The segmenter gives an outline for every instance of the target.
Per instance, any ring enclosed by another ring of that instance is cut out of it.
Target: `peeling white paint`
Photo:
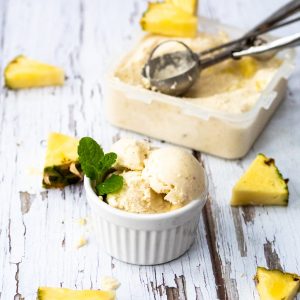
[[[88,245],[77,250],[73,243],[83,234],[75,220],[89,216],[89,210],[81,184],[62,190],[41,190],[39,176],[32,175],[33,181],[28,183],[26,176],[29,166],[42,166],[48,131],[57,131],[76,136],[93,136],[108,150],[114,139],[127,135],[138,136],[112,127],[106,122],[103,110],[103,95],[105,73],[110,64],[115,62],[116,55],[129,48],[139,30],[138,20],[147,3],[133,0],[123,1],[78,0],[70,1],[23,1],[9,0],[0,2],[0,31],[1,75],[6,62],[20,53],[63,67],[68,77],[65,86],[61,88],[49,88],[14,92],[1,88],[0,95],[0,195],[0,287],[1,299],[35,299],[35,293],[39,285],[60,286],[79,289],[100,288],[100,277],[110,275],[119,279],[121,283],[118,293],[120,299],[151,300],[182,299],[214,299],[224,291],[230,299],[257,299],[253,279],[256,265],[279,265],[290,272],[300,273],[300,238],[298,233],[300,208],[299,143],[300,135],[298,118],[300,110],[299,65],[290,82],[287,100],[280,108],[264,132],[245,159],[238,161],[227,161],[205,155],[201,156],[210,177],[211,214],[200,220],[198,237],[190,251],[176,261],[153,267],[142,267],[124,264],[103,253],[91,234]],[[237,208],[233,213],[228,204],[232,186],[259,151],[275,157],[284,175],[290,178],[291,200],[288,208]],[[225,2],[214,0],[202,0],[200,4],[200,13],[223,22],[246,28],[256,23],[285,1],[281,0],[251,0],[243,1],[229,0]],[[20,199],[20,192],[30,193],[28,198]],[[216,282],[221,282],[225,286],[216,288]]]

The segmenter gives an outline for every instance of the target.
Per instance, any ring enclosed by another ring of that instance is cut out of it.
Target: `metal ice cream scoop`
[[[151,88],[159,91],[165,94],[177,96],[183,95],[194,84],[202,70],[210,66],[229,58],[238,59],[244,56],[256,56],[260,54],[272,51],[271,54],[274,54],[274,50],[278,50],[289,47],[294,47],[300,44],[300,32],[289,36],[285,37],[257,46],[253,46],[240,51],[226,51],[226,52],[211,58],[201,60],[201,55],[194,53],[185,43],[178,41],[166,41],[165,43],[170,42],[182,44],[186,49],[186,51],[178,51],[162,55],[155,58],[150,57],[141,74],[149,81]],[[153,54],[161,44],[154,49]]]
[[[193,52],[186,44],[180,41],[172,40],[168,40],[161,43],[154,48],[150,54],[149,58],[142,70],[142,75],[148,83],[152,89],[168,95],[180,96],[187,92],[197,79],[201,71],[208,67],[228,59],[238,59],[244,56],[257,56],[263,53],[268,53],[268,59],[277,51],[284,48],[300,45],[300,32],[286,37],[280,38],[271,42],[265,42],[259,35],[274,29],[299,21],[299,17],[289,21],[278,23],[299,10],[300,10],[300,0],[293,0],[273,14],[263,22],[258,25],[241,38],[208,50],[198,53]],[[184,49],[182,50],[155,56],[156,52],[167,43],[177,43],[176,47],[180,46]]]

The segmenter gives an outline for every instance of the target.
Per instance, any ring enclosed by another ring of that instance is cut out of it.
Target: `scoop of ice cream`
[[[156,193],[165,194],[164,199],[175,205],[183,205],[192,200],[197,199],[205,189],[205,174],[203,168],[196,158],[186,151],[176,148],[163,148],[154,150],[149,154],[149,158],[145,162],[145,167],[142,173],[144,180],[148,182],[150,186]]]
[[[118,141],[111,146],[111,151],[117,154],[117,160],[114,166],[117,170],[123,169],[136,170],[142,170],[144,167],[144,161],[148,156],[150,149],[150,144],[145,141],[140,141],[132,139],[127,138],[123,138]]]
[[[163,199],[163,195],[158,194],[151,189],[148,182],[143,179],[141,171],[126,171],[120,174],[124,178],[123,185],[121,191],[107,195],[107,200],[108,204],[116,208],[130,212],[139,213],[154,213],[163,212],[167,211],[171,209],[171,204]]]

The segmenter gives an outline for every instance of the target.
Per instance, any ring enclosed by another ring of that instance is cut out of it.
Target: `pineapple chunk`
[[[166,0],[166,2],[171,3],[176,7],[190,14],[195,15],[196,15],[197,11],[198,1],[196,0]]]
[[[4,71],[5,85],[9,88],[13,89],[17,89],[48,86],[64,85],[64,71],[60,68],[30,59],[22,55],[20,55],[10,62],[6,67]]]
[[[39,287],[37,300],[115,300],[115,292],[113,291],[87,290],[74,290],[63,288],[62,288]]]
[[[257,70],[257,62],[254,58],[250,57],[244,57],[238,61],[239,69],[239,70],[241,74],[244,78],[250,78],[254,76]]]
[[[197,32],[197,17],[177,8],[173,4],[169,3],[161,2],[163,3],[148,3],[148,9],[144,14],[140,22],[142,29],[153,33],[158,34],[169,36],[186,37],[195,37]]]
[[[58,133],[51,133],[48,138],[48,142],[45,161],[43,179],[43,186],[46,188],[61,188],[67,185],[76,183],[82,180],[83,177],[80,165],[78,159],[77,149],[79,142],[77,139]]]
[[[247,79],[253,77],[257,71],[258,67],[257,60],[251,57],[244,57],[240,59],[235,61],[231,61],[226,67],[224,71],[241,77]]]
[[[256,281],[257,289],[261,300],[290,300],[294,299],[299,289],[300,285],[299,276],[295,274],[285,273],[281,271],[277,270],[269,270],[262,267],[258,267],[254,280]]]
[[[282,176],[275,164],[275,162],[272,158],[268,158],[263,154],[259,154],[252,163],[249,168],[236,184],[233,189],[233,192],[231,200],[231,205],[235,206],[242,205],[273,205],[286,206],[288,203],[289,194],[287,182]]]

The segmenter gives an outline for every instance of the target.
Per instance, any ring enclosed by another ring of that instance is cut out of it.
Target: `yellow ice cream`
[[[122,138],[112,145],[111,151],[117,154],[117,160],[114,166],[117,170],[129,169],[130,170],[142,170],[144,167],[144,161],[148,156],[150,149],[149,143],[145,141],[140,141],[128,138]]]
[[[203,108],[208,108],[214,110],[237,114],[243,113],[251,110],[259,98],[261,92],[273,78],[281,63],[279,59],[275,57],[269,60],[258,60],[250,57],[246,57],[239,60],[227,60],[214,66],[208,68],[202,71],[200,76],[192,87],[182,99]],[[141,71],[148,59],[151,52],[154,47],[163,41],[172,39],[173,38],[147,34],[140,42],[128,55],[121,63],[115,72],[115,77],[128,84],[145,88],[149,88],[149,83],[141,76]],[[214,35],[201,32],[194,38],[179,38],[197,53],[224,43],[228,41],[228,36],[222,32]],[[162,48],[161,54],[165,52],[182,51],[182,47],[174,43],[166,43]]]
[[[154,150],[151,152],[145,164],[145,167],[143,171],[143,177],[149,184],[152,189],[156,192],[165,195],[164,199],[175,205],[183,205],[198,198],[205,189],[205,176],[204,169],[194,156],[185,150],[173,147],[171,147]]]
[[[167,211],[171,209],[171,204],[163,199],[163,195],[158,194],[151,189],[149,183],[143,179],[141,171],[126,171],[119,175],[123,176],[124,182],[121,191],[111,194],[107,195],[107,200],[108,204],[116,208],[130,212],[139,213],[154,213],[163,212]]]
[[[118,158],[115,166],[117,173],[123,177],[124,181],[123,187],[119,192],[107,195],[107,200],[108,204],[116,208],[130,212],[139,213],[157,213],[164,212],[176,209],[186,204],[190,201],[197,199],[200,201],[199,197],[205,189],[205,177],[204,170],[200,163],[189,152],[176,148],[151,149],[149,144],[145,141],[138,141],[131,139],[121,139],[112,146],[111,150],[117,154]]]

